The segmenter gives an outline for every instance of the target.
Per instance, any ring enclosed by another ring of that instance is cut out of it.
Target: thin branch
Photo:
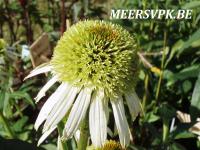
[[[139,52],[137,53],[144,65],[149,68],[152,68],[153,66],[144,56],[142,53]]]
[[[153,72],[160,75],[161,74],[161,70],[150,63],[145,57],[143,53],[137,52],[139,53],[137,53],[142,62],[143,62],[144,66],[148,68]]]

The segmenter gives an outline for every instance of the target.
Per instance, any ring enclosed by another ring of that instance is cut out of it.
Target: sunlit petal
[[[133,89],[132,91],[130,91],[125,94],[125,98],[129,109],[129,111],[132,117],[132,121],[133,119],[134,121],[137,116],[141,111],[141,106],[140,101],[137,95]]]
[[[116,99],[111,99],[111,102],[113,110],[115,121],[119,136],[120,142],[123,147],[127,146],[130,142],[130,133],[128,124],[125,114],[123,103],[122,101],[123,101],[121,96],[120,96]]]
[[[45,73],[51,71],[51,67],[52,68],[49,64],[43,64],[37,67],[33,70],[31,71],[29,75],[24,78],[24,80],[25,80],[32,77],[37,75],[40,74]]]
[[[55,127],[50,129],[44,133],[43,134],[40,138],[37,145],[39,146],[52,132],[57,128]]]
[[[105,103],[105,98],[104,91],[102,90],[97,91],[99,92],[94,92],[91,102],[90,110],[89,115],[89,119],[90,133],[92,142],[95,147],[101,147],[104,143],[106,141],[107,135],[107,125],[106,110],[108,106],[106,104],[108,103]]]
[[[68,84],[64,83],[62,83],[57,89],[49,98],[45,103],[40,111],[40,112],[35,123],[35,127],[36,131],[39,127],[47,117],[50,112],[54,106],[61,98],[61,97],[65,96],[62,94],[64,94],[66,89],[68,88]]]
[[[45,96],[46,91],[54,84],[58,81],[58,80],[57,76],[55,76],[51,78],[42,88],[37,95],[35,99],[37,103],[38,102],[39,102],[40,99],[44,96]]]
[[[51,128],[55,126],[59,123],[69,110],[71,107],[74,101],[76,96],[80,89],[81,88],[74,87],[72,86],[68,88],[65,92],[65,97],[57,103],[55,105],[48,116],[44,126],[44,130],[48,130],[48,128]]]
[[[90,102],[92,90],[92,88],[86,88],[82,89],[77,98],[71,111],[69,115],[69,117],[65,126],[64,133],[64,138],[68,138],[72,137],[72,136],[75,132],[79,126],[82,120],[85,116],[88,107]]]

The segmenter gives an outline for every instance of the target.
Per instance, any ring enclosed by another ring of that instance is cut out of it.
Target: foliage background
[[[193,150],[200,149],[200,143],[195,135],[187,130],[196,122],[196,118],[200,116],[200,14],[200,1],[186,0],[154,0],[150,1],[144,0],[115,0],[108,1],[104,0],[67,0],[69,1],[61,0],[34,0],[30,1],[26,0],[0,0],[0,6],[0,44],[0,144],[0,149],[12,149],[18,147],[18,149],[41,149],[52,150],[56,149],[57,132],[53,133],[40,148],[36,148],[37,140],[41,135],[41,131],[36,133],[33,127],[34,122],[40,109],[47,98],[52,92],[48,92],[47,96],[36,106],[33,99],[39,90],[46,81],[46,77],[42,75],[36,78],[24,82],[23,79],[32,68],[30,59],[22,56],[22,45],[31,45],[43,32],[47,32],[49,36],[52,50],[63,31],[66,30],[66,18],[68,21],[67,28],[80,20],[89,19],[102,19],[111,21],[120,24],[136,37],[141,52],[149,63],[161,70],[160,74],[147,67],[141,63],[141,69],[138,84],[136,90],[140,97],[144,112],[142,116],[137,118],[135,122],[131,122],[131,119],[128,119],[133,137],[129,150]],[[191,20],[110,20],[110,9],[125,9],[183,9],[193,9],[193,15]],[[190,114],[192,118],[192,123],[182,123],[177,119],[176,114],[177,109]],[[109,134],[110,139],[117,139],[117,134],[114,132]],[[72,147],[76,147],[75,141],[71,139],[70,143]],[[112,130],[114,125],[111,120],[108,125]],[[175,122],[173,126],[173,119]]]

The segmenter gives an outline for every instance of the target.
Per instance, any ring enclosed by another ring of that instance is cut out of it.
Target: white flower
[[[118,26],[101,21],[84,21],[70,28],[63,36],[54,50],[54,54],[50,64],[45,64],[34,69],[26,78],[29,78],[42,73],[50,72],[52,73],[52,77],[40,91],[36,97],[36,103],[44,96],[46,92],[54,83],[59,82],[60,84],[56,90],[48,99],[42,108],[35,123],[35,129],[37,130],[44,121],[43,135],[39,141],[38,144],[42,143],[45,139],[57,126],[60,121],[69,113],[61,138],[69,139],[74,135],[79,128],[81,122],[85,117],[89,109],[89,129],[92,142],[95,147],[102,147],[107,138],[108,103],[111,103],[116,125],[119,135],[120,142],[123,147],[127,146],[129,144],[131,137],[128,124],[126,117],[123,103],[126,102],[128,106],[131,115],[134,120],[141,110],[140,101],[134,89],[137,80],[138,66],[137,50],[134,39],[130,35],[129,33]]]

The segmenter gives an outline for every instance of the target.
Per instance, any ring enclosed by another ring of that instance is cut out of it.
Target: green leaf
[[[200,39],[192,43],[191,47],[193,48],[200,47]]]
[[[145,114],[145,121],[149,123],[152,123],[160,119],[160,116],[156,115],[152,112],[148,112],[150,113]]]
[[[178,56],[179,56],[183,53],[185,49],[189,48],[189,47],[193,45],[191,44],[193,44],[198,40],[200,39],[200,30],[199,28],[196,32],[191,35],[191,36],[183,45],[179,50],[178,52]]]
[[[28,117],[27,116],[23,116],[23,118],[22,118],[16,122],[13,126],[14,131],[16,132],[20,132],[24,129],[23,128],[27,122],[28,121]]]
[[[200,148],[200,140],[197,140],[197,146],[199,150]]]
[[[171,50],[170,56],[169,57],[166,61],[165,66],[166,68],[167,65],[175,55],[179,49],[183,46],[184,42],[182,39],[180,40],[178,40],[173,46]]]
[[[183,5],[182,8],[185,9],[191,9],[196,8],[200,6],[200,1],[192,1],[190,2],[189,2]]]
[[[153,49],[154,45],[156,47],[161,47],[163,45],[163,41],[162,40],[158,40],[156,41],[151,41],[148,43],[144,45],[143,44],[143,48],[147,50],[147,51]]]
[[[184,80],[189,78],[193,78],[197,77],[199,73],[200,66],[198,63],[197,65],[193,65],[183,69],[179,72],[178,73],[174,73],[174,74],[169,71],[166,72],[166,73],[164,71],[164,75],[167,80],[168,80],[167,86],[169,86],[173,84],[177,81],[180,80]],[[167,73],[166,77],[165,75]]]
[[[183,132],[182,132],[176,135],[175,139],[180,139],[187,138],[191,138],[195,137],[195,135],[187,131]]]
[[[3,108],[3,115],[8,118],[10,118],[12,115],[12,107],[9,100],[10,96],[9,93],[5,92],[5,95],[3,101],[3,105],[4,103]]]
[[[5,92],[4,91],[0,91],[0,110],[3,110],[4,102]]]
[[[9,137],[10,136],[8,132],[6,131],[2,122],[1,121],[0,119],[0,136],[5,137]]]
[[[182,85],[182,86],[184,93],[190,92],[188,91],[192,88],[192,84],[189,80],[185,80]]]
[[[179,139],[192,138],[196,136],[192,133],[190,131],[189,133],[189,128],[190,128],[194,125],[191,123],[180,123],[182,124],[178,124],[176,128],[171,134],[170,136],[174,139]]]
[[[166,120],[171,120],[175,115],[176,117],[176,111],[173,107],[166,103],[164,103],[160,106],[159,110],[158,110],[161,117],[162,118]]]
[[[197,81],[196,81],[192,96],[190,111],[192,117],[195,119],[195,118],[200,116],[200,71],[199,74]]]
[[[19,89],[19,91],[23,91],[26,92],[30,90],[29,88],[33,89],[33,88],[32,84],[36,82],[36,79],[32,78],[32,80],[26,80]]]
[[[29,138],[30,132],[31,131],[27,131],[23,132],[17,135],[19,139],[25,141]]]
[[[56,145],[52,144],[45,144],[47,145],[42,145],[42,149],[43,148],[46,150],[57,150],[57,149]]]
[[[183,146],[178,143],[173,143],[172,146],[171,144],[169,149],[172,150],[186,150]]]
[[[34,107],[34,104],[30,96],[28,96],[30,95],[25,92],[21,91],[14,91],[14,92],[10,94],[10,97],[14,99],[22,99],[26,102]]]

